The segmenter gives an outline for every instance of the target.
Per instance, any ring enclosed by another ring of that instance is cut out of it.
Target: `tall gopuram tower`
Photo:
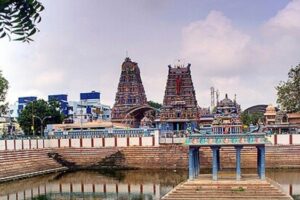
[[[131,59],[127,57],[122,65],[122,69],[117,91],[115,99],[115,103],[112,109],[112,122],[119,123],[123,123],[131,126],[132,127],[137,127],[144,116],[144,110],[146,110],[141,108],[148,107],[147,100],[141,78],[140,74],[140,70],[137,63],[131,61]]]
[[[160,118],[161,128],[165,130],[185,130],[189,124],[193,127],[197,126],[198,117],[198,106],[195,94],[195,92],[191,76],[190,64],[188,64],[186,68],[182,65],[177,65],[173,67],[169,66],[168,77],[166,86],[164,99],[160,114]]]

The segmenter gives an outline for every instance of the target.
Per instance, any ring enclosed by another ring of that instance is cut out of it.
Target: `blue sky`
[[[199,105],[203,107],[209,106],[210,98],[209,90],[212,85],[219,90],[222,98],[227,92],[231,98],[237,93],[237,99],[244,109],[255,104],[263,104],[276,103],[276,92],[274,88],[281,80],[286,80],[289,67],[299,63],[300,37],[300,1],[274,0],[230,0],[198,0],[194,1],[134,0],[105,1],[95,0],[84,1],[74,0],[42,0],[46,9],[42,14],[42,21],[38,26],[41,31],[34,36],[35,43],[28,44],[9,42],[5,39],[0,40],[0,68],[10,83],[8,98],[11,104],[20,96],[35,95],[41,98],[46,98],[48,94],[67,93],[70,100],[78,100],[80,92],[99,90],[102,94],[102,103],[113,105],[122,63],[127,51],[132,60],[138,62],[148,100],[162,102],[167,76],[167,66],[180,59],[185,63],[191,63],[192,76]]]

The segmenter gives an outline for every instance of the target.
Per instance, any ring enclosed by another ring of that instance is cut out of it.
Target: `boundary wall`
[[[272,145],[300,145],[300,134],[274,134],[272,135],[267,135],[266,138],[268,142]],[[184,144],[186,138],[182,137],[160,137],[159,140],[160,144]]]
[[[151,136],[126,137],[111,137],[89,138],[78,138],[56,139],[20,139],[4,140],[0,140],[0,151],[4,151],[29,150],[33,149],[56,148],[90,148],[113,147],[122,147],[139,146],[143,147],[152,146],[159,146],[158,132]]]
[[[269,142],[274,145],[300,145],[300,134],[274,134],[266,137]]]

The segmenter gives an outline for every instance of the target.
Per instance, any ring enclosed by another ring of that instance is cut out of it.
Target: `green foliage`
[[[41,124],[40,120],[32,116],[37,116],[41,118],[42,119],[47,116],[51,116],[51,118],[44,121],[43,127],[47,124],[62,123],[62,122],[64,118],[63,114],[60,113],[59,103],[55,101],[49,102],[49,103],[41,99],[39,100],[28,103],[24,109],[20,114],[18,120],[19,123],[26,135],[33,135],[33,132],[31,128],[32,126],[32,118],[34,121],[34,131],[35,135],[39,135],[41,134],[40,130],[41,126]]]
[[[44,9],[43,5],[39,1],[35,0],[0,0],[0,38],[4,38],[6,35],[10,40],[12,39],[16,41],[30,42],[32,41],[31,36],[35,34],[38,30],[36,26],[41,20],[40,11],[41,13]]]
[[[6,96],[8,88],[8,81],[3,77],[2,72],[0,69],[0,115],[3,114],[5,114],[7,110],[7,105],[8,107],[7,103],[5,103]]]
[[[245,190],[245,188],[241,186],[237,188],[234,188],[230,189],[234,192],[244,192]]]
[[[162,104],[152,101],[151,101],[146,102],[150,105],[148,106],[154,107],[152,108],[160,109],[162,106]]]
[[[241,120],[244,126],[245,125],[249,126],[251,124],[255,125],[256,124],[260,121],[262,121],[264,117],[263,113],[257,112],[250,114],[246,112],[243,112],[241,115]]]
[[[298,66],[294,67],[291,68],[288,74],[288,80],[285,82],[282,81],[276,88],[278,97],[277,102],[281,105],[282,109],[284,109],[288,112],[300,112],[300,63]]]

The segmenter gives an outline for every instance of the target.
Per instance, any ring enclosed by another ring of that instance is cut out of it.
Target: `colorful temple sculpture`
[[[221,169],[221,158],[220,160],[221,153],[220,149],[229,146],[234,147],[236,155],[235,157],[236,165],[236,180],[241,180],[242,176],[241,165],[241,153],[244,146],[256,147],[257,151],[257,173],[260,179],[265,179],[265,144],[266,142],[265,133],[261,132],[252,132],[242,133],[242,125],[240,118],[241,109],[239,104],[234,100],[229,99],[227,93],[224,99],[217,103],[216,109],[213,115],[204,114],[200,118],[200,132],[192,132],[187,137],[185,143],[189,148],[189,179],[192,180],[198,177],[200,173],[201,163],[200,156],[201,148],[205,147],[204,149],[208,147],[212,150],[212,180],[218,180],[218,173]],[[212,127],[208,126],[210,122],[212,122]]]
[[[236,100],[232,101],[233,100],[229,99],[227,94],[226,94],[224,99],[217,103],[216,111],[214,115],[214,119],[212,123],[212,130],[213,134],[234,134],[241,133],[242,131],[242,124],[240,118],[241,109],[239,104],[237,104]]]
[[[155,120],[161,125],[161,129],[166,130],[184,130],[188,127],[196,127],[198,119],[198,106],[197,102],[194,88],[191,75],[190,65],[189,63],[186,67],[179,65],[172,67],[169,64],[168,68],[169,68],[167,81],[163,103],[163,105],[160,112],[160,116],[158,120]]]
[[[131,127],[139,127],[142,119],[145,117],[145,113],[154,109],[148,105],[146,96],[144,88],[142,82],[140,74],[140,70],[136,62],[132,62],[130,58],[127,57],[122,65],[121,74],[119,81],[118,87],[115,100],[115,103],[112,109],[112,123],[119,123],[126,124]]]
[[[276,134],[289,133],[300,133],[300,113],[287,113],[286,111],[280,110],[279,110],[271,104],[266,108],[266,112],[264,114],[265,119],[264,120],[265,124],[264,128],[270,130],[274,133]]]

